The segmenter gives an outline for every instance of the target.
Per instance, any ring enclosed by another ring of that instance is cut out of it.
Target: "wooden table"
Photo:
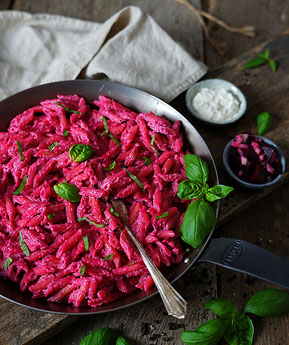
[[[115,12],[127,5],[136,5],[152,15],[159,24],[175,39],[181,42],[189,52],[197,58],[204,59],[211,69],[223,64],[227,60],[239,54],[289,27],[289,19],[286,15],[289,9],[289,3],[285,0],[264,1],[257,0],[253,3],[249,0],[215,0],[215,8],[210,8],[213,13],[235,25],[255,24],[257,31],[257,37],[250,39],[229,33],[214,25],[211,27],[213,39],[227,43],[229,47],[224,57],[220,57],[207,43],[203,44],[200,27],[194,15],[186,8],[170,0],[118,0],[82,0],[41,0],[37,1],[21,0],[1,0],[0,10],[10,9],[61,14],[90,20],[103,21]],[[227,297],[239,307],[255,292],[263,288],[271,287],[270,284],[206,264],[201,264],[176,283],[176,288],[180,290],[189,301],[189,316],[185,322],[175,322],[172,318],[167,316],[159,296],[139,305],[119,312],[99,316],[83,317],[46,341],[44,345],[77,345],[86,334],[100,327],[111,327],[118,330],[134,344],[182,345],[180,337],[184,327],[193,328],[214,316],[203,308],[204,301],[213,297]],[[283,256],[289,257],[289,209],[289,184],[283,184],[282,187],[260,200],[254,207],[243,212],[217,229],[217,235],[246,239]],[[289,317],[282,318],[255,319],[255,345],[284,345],[288,343],[289,328],[288,323]],[[41,327],[45,328],[38,313],[29,312],[29,318],[35,322],[35,328],[28,327],[12,341],[10,345],[31,344],[29,335],[33,333],[38,334]],[[43,333],[36,340],[40,344],[51,333]],[[51,315],[51,320],[59,321],[58,316]],[[214,1],[204,1],[205,5],[211,6]],[[60,322],[59,327],[65,326]],[[5,308],[9,308],[8,301]],[[13,328],[9,330],[13,335]]]

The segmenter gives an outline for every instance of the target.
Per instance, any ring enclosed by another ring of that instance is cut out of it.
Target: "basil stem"
[[[30,253],[28,248],[22,236],[21,229],[19,232],[19,238],[20,246],[24,254],[29,257]]]
[[[70,109],[63,105],[58,101],[56,101],[56,103],[57,105],[62,107],[65,111],[73,113],[76,113],[82,115],[82,113],[78,111]]]
[[[20,195],[20,194],[24,188],[27,180],[27,174],[25,174],[21,183],[17,189],[15,190],[13,194],[16,195]]]
[[[23,150],[22,152],[21,142],[19,141],[17,141],[17,145],[20,157],[20,161],[23,161],[24,159]]]

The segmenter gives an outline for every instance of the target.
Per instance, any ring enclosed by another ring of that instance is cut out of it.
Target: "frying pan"
[[[75,81],[64,81],[42,85],[23,91],[0,102],[0,117],[1,121],[0,130],[5,131],[13,117],[27,108],[40,103],[43,99],[54,98],[58,94],[78,94],[91,102],[101,94],[112,98],[126,106],[138,112],[152,111],[158,115],[162,115],[172,121],[181,120],[188,147],[208,163],[210,172],[209,185],[219,184],[219,180],[215,164],[208,148],[203,139],[189,121],[173,108],[161,100],[149,94],[131,87],[109,82],[90,80],[79,80]],[[279,256],[245,241],[226,238],[219,238],[211,239],[213,229],[207,239],[198,249],[190,249],[186,256],[186,260],[180,264],[169,269],[165,274],[168,280],[172,283],[198,262],[206,261],[263,279],[289,289],[289,261]],[[89,315],[118,310],[138,303],[152,296],[157,292],[155,286],[146,292],[140,291],[109,304],[96,308],[84,306],[78,308],[62,303],[52,303],[42,299],[32,299],[30,292],[21,293],[18,286],[14,283],[7,280],[0,279],[0,296],[9,301],[32,309],[54,313],[74,315]],[[219,204],[216,205],[216,213],[218,214]]]

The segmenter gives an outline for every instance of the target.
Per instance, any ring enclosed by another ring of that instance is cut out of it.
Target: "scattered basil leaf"
[[[262,136],[263,135],[268,132],[270,128],[272,123],[272,119],[271,115],[267,112],[261,112],[257,117],[258,135]]]
[[[72,113],[76,113],[81,115],[82,113],[78,111],[70,109],[63,105],[58,101],[56,101],[56,103],[59,107],[60,106],[65,110]]]
[[[63,131],[63,136],[66,137],[68,136],[68,130],[67,129]]]
[[[112,258],[113,257],[113,253],[111,253],[111,254],[107,256],[104,258],[103,257],[103,261],[106,261]]]
[[[53,143],[48,147],[50,151],[53,151],[54,148],[57,147],[58,143],[56,142]]]
[[[20,161],[23,161],[24,159],[24,157],[22,149],[21,143],[22,142],[18,141],[17,142],[18,151],[20,156]]]
[[[114,169],[116,165],[116,161],[114,161],[106,168],[104,169],[108,171],[109,171]]]
[[[232,317],[237,311],[235,307],[231,302],[224,298],[219,298],[215,299],[211,299],[209,300],[205,303],[205,307],[213,312],[220,317],[226,318],[228,317]]]
[[[132,156],[136,158],[137,159],[143,159],[145,161],[144,164],[146,166],[150,165],[152,162],[150,158],[146,157],[138,157],[134,155],[132,151],[131,155],[132,153]]]
[[[233,321],[233,325],[228,329],[224,336],[225,340],[227,341],[229,345],[252,345],[254,333],[254,327],[251,319],[247,316],[242,313],[237,317],[235,317]]]
[[[21,183],[17,189],[15,190],[13,194],[16,195],[20,195],[20,194],[24,188],[27,180],[27,174],[25,174]]]
[[[117,147],[121,147],[121,144],[120,143],[113,135],[108,129],[107,121],[101,114],[100,118],[102,121],[104,125],[105,133],[119,146]]]
[[[57,216],[53,213],[52,213],[48,215],[48,220],[51,220]]]
[[[227,186],[223,185],[216,185],[208,190],[206,193],[206,198],[209,202],[213,202],[220,199],[225,198],[230,192],[234,190],[234,188],[232,187]]]
[[[79,144],[75,144],[71,146],[69,150],[69,157],[75,162],[82,162],[90,159],[93,153],[93,149],[91,145]]]
[[[253,68],[263,65],[266,63],[266,59],[262,57],[256,57],[258,58],[254,58],[247,63],[243,66],[242,70]]]
[[[120,149],[121,146],[121,143],[117,140],[111,132],[109,132],[108,135],[117,145]]]
[[[275,72],[276,68],[276,62],[271,58],[270,57],[270,52],[268,48],[266,48],[263,53],[258,54],[258,57],[251,60],[242,68],[243,70],[245,69],[257,67],[263,65],[267,63],[268,67],[270,68],[272,72]]]
[[[204,185],[200,183],[195,183],[189,180],[185,180],[178,184],[178,191],[177,195],[182,199],[184,200],[188,200],[202,198],[208,189],[208,185],[206,184]]]
[[[215,345],[221,340],[225,333],[228,327],[228,321],[221,318],[217,318],[219,319],[214,319],[206,322],[193,331],[184,331],[181,336],[182,341],[186,344],[201,345]]]
[[[136,182],[139,187],[144,191],[144,186],[140,180],[134,175],[132,173],[131,174],[127,168],[126,171],[129,177]]]
[[[83,218],[78,218],[77,221],[78,222],[86,221],[95,226],[99,228],[103,228],[107,225],[105,224],[99,224],[93,221],[92,221],[86,217],[81,217]]]
[[[199,157],[193,154],[186,154],[188,155],[184,155],[184,159],[186,174],[187,178],[191,180],[192,182],[197,183],[205,184],[207,182],[209,174],[208,164]]]
[[[160,215],[155,217],[156,219],[160,219],[164,218],[168,216],[168,211],[166,211],[166,212]]]
[[[266,48],[263,53],[258,54],[258,56],[264,59],[268,59],[270,54],[269,50],[270,49]]]
[[[136,262],[132,262],[130,263],[126,264],[129,266],[136,264]]]
[[[57,185],[54,185],[54,191],[62,198],[71,202],[79,202],[81,197],[80,196],[77,187],[73,184],[61,182]]]
[[[85,250],[88,251],[89,251],[89,241],[87,236],[84,236],[83,239],[85,247]]]
[[[80,345],[109,345],[112,337],[113,335],[113,331],[109,328],[101,328],[96,331],[92,333],[87,336],[81,341]]]
[[[110,211],[115,217],[119,217],[119,213],[116,212],[112,206],[110,209]]]
[[[197,199],[199,200],[192,201],[188,207],[183,220],[180,230],[181,236],[184,241],[189,244],[195,248],[202,244],[210,232],[214,228],[216,221],[216,215],[214,210],[206,201],[202,199]]]
[[[269,67],[273,73],[274,72],[276,71],[276,62],[272,59],[268,59],[268,63],[267,61]]]
[[[127,243],[129,244],[129,242],[127,238],[123,232],[118,225],[117,228],[119,231],[124,237]]]
[[[159,156],[160,154],[156,148],[154,146],[155,138],[155,134],[153,134],[151,141],[151,146],[154,152],[156,152]]]
[[[86,265],[82,265],[80,270],[80,274],[83,275],[84,275],[86,267],[84,266]]]
[[[285,292],[281,290],[275,289],[266,289],[260,291],[256,293],[251,297],[247,303],[244,308],[244,313],[249,313],[257,315],[262,317],[269,316],[281,316],[289,313],[289,295]]]
[[[19,238],[20,246],[24,254],[29,257],[30,253],[28,248],[22,236],[21,229],[19,232]]]
[[[120,336],[121,337],[118,337],[116,341],[116,345],[130,345],[130,343],[124,338]]]
[[[14,260],[10,257],[8,257],[4,263],[3,266],[3,268],[7,271],[9,266],[13,261]]]

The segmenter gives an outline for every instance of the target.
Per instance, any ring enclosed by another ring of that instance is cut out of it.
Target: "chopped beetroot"
[[[238,134],[232,143],[229,152],[229,164],[233,172],[241,179],[250,183],[262,184],[273,181],[278,176],[282,173],[282,168],[279,155],[275,147],[266,143],[260,138],[246,134]]]

